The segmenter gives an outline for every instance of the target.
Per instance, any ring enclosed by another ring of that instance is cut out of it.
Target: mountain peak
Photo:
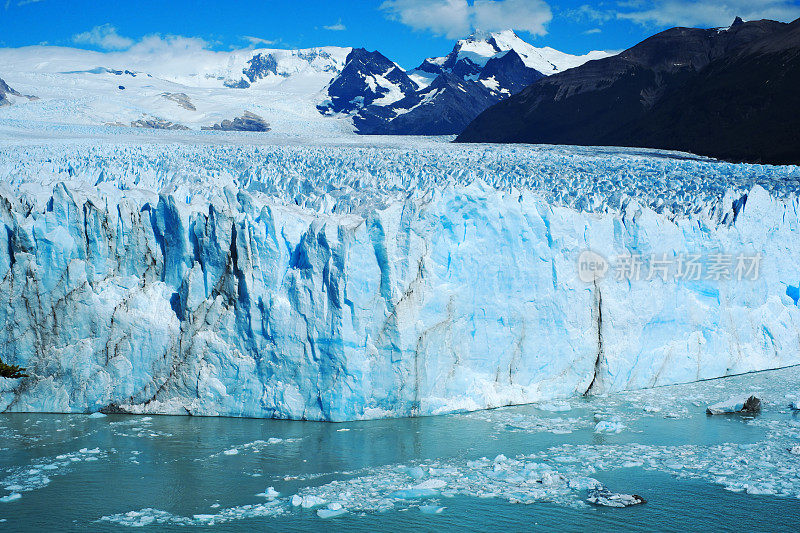
[[[482,41],[486,41],[490,40],[493,36],[492,32],[488,32],[480,29],[474,29],[472,33],[467,37],[465,39],[461,39],[461,41],[474,42]]]
[[[479,29],[474,29],[472,33],[467,37],[459,41],[465,42],[487,42],[496,38],[522,40],[512,29],[508,29],[492,32]]]

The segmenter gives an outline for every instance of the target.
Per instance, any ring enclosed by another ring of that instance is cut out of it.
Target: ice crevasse
[[[250,416],[334,421],[434,414],[691,381],[800,363],[800,307],[791,294],[800,282],[800,209],[796,198],[778,198],[757,185],[735,204],[723,222],[704,215],[670,218],[632,200],[617,212],[590,213],[548,202],[535,194],[499,190],[479,181],[436,188],[356,214],[319,213],[290,203],[269,202],[232,187],[211,202],[187,202],[176,194],[127,191],[113,197],[56,184],[44,203],[4,193],[0,203],[0,343],[3,360],[26,367],[29,378],[0,380],[0,411],[89,412],[115,410],[142,413]],[[761,272],[756,280],[625,280],[610,275],[588,284],[577,276],[577,257],[586,248],[610,258],[625,254],[747,252],[762,254]]]

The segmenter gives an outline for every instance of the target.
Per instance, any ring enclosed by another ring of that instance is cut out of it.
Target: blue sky
[[[617,50],[626,48],[663,29],[677,25],[707,27],[728,25],[737,14],[748,20],[766,18],[788,21],[800,17],[800,0],[623,0],[590,2],[586,0],[297,0],[227,0],[0,0],[0,47],[16,47],[43,43],[100,50],[123,50],[151,35],[191,37],[216,50],[257,46],[292,48],[328,45],[359,46],[378,50],[406,68],[416,66],[424,57],[443,55],[452,48],[453,40],[467,34],[475,27],[487,30],[514,29],[525,39],[538,46],[550,46],[569,53],[584,53],[593,49]]]

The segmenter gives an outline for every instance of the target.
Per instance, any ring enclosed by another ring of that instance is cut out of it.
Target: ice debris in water
[[[103,521],[130,527],[140,527],[152,525],[206,526],[228,523],[232,521],[260,517],[271,517],[278,516],[287,512],[285,505],[276,501],[260,504],[239,506],[221,510],[216,514],[198,514],[191,516],[181,516],[165,511],[152,508],[147,508],[135,511],[104,516],[99,519]]]
[[[68,473],[76,466],[82,463],[96,461],[108,455],[98,448],[90,449],[84,448],[76,452],[61,454],[53,458],[40,458],[28,465],[10,469],[8,476],[0,481],[0,486],[13,494],[9,495],[14,497],[14,493],[22,493],[37,490],[48,486],[51,482],[51,478]],[[12,501],[15,497],[9,500],[2,501]]]
[[[612,492],[604,487],[600,487],[589,490],[587,501],[597,506],[614,507],[626,507],[646,503],[646,500],[640,496],[635,494],[631,495]]]
[[[343,511],[354,513],[417,509],[423,513],[442,508],[442,500],[455,495],[485,498],[496,498],[515,503],[549,502],[572,507],[588,508],[587,492],[603,487],[597,478],[605,472],[634,467],[667,473],[675,478],[700,480],[718,485],[728,490],[750,494],[772,494],[787,497],[800,497],[800,480],[795,467],[800,448],[800,422],[790,415],[771,412],[765,416],[742,421],[747,430],[761,436],[759,440],[742,444],[731,443],[679,445],[617,444],[564,444],[528,454],[521,454],[512,458],[501,454],[492,459],[484,457],[472,460],[448,459],[372,467],[322,485],[304,487],[291,497],[275,496],[268,507],[242,506],[224,509],[212,520],[216,523],[257,516],[273,516],[290,512],[301,512],[304,503],[320,517],[331,517]],[[772,386],[769,393],[776,396],[800,380],[800,367],[771,373],[728,378],[717,387],[709,387],[706,382],[592,398],[591,410],[572,409],[579,414],[575,427],[591,431],[587,422],[612,421],[615,417],[634,427],[633,415],[647,421],[652,415],[640,409],[644,405],[679,411],[696,401],[710,402],[721,393],[730,394],[760,380],[775,380],[776,375],[785,378]],[[520,407],[454,416],[495,422],[498,429],[512,421],[517,425],[525,425],[524,418],[537,418],[534,407]],[[103,519],[124,524],[144,520],[173,524],[208,524],[195,517],[182,517],[146,509]],[[704,418],[702,410],[694,409],[694,416]],[[713,423],[731,423],[722,419]]]
[[[568,402],[564,401],[553,401],[551,402],[546,402],[538,405],[538,408],[543,411],[560,412],[571,411],[571,406]]]
[[[754,414],[761,411],[761,400],[757,397],[753,395],[747,395],[743,396],[733,396],[727,400],[716,403],[707,407],[707,413],[710,415],[740,413],[747,413]]]
[[[5,503],[11,502],[19,499],[22,497],[20,493],[11,493],[11,494],[1,497],[0,498],[0,502]]]

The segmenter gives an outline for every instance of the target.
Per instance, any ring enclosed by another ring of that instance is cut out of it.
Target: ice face
[[[5,183],[0,210],[0,315],[5,361],[26,367],[30,378],[0,381],[0,408],[11,411],[92,412],[111,406],[132,412],[269,417],[334,421],[453,412],[690,381],[799,363],[800,309],[785,291],[798,283],[800,212],[790,179],[797,167],[763,167],[681,159],[669,154],[618,151],[612,155],[581,149],[454,147],[423,141],[411,147],[283,144],[270,146],[103,143],[99,145],[44,142],[11,146],[0,158]],[[764,258],[756,280],[619,280],[610,274],[587,282],[578,275],[578,258],[585,249],[608,259],[628,254],[757,253]]]

